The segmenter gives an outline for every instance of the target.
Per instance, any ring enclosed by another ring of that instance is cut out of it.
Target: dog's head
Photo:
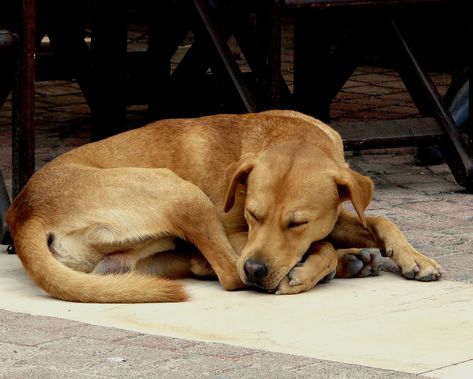
[[[245,283],[269,290],[274,289],[295,265],[300,262],[312,243],[323,239],[331,232],[339,216],[341,204],[347,200],[351,201],[361,221],[365,225],[364,211],[371,199],[373,191],[373,183],[368,177],[358,174],[345,165],[337,163],[324,150],[316,151],[303,145],[297,146],[288,144],[274,147],[260,154],[248,157],[230,166],[227,172],[227,193],[224,211],[228,212],[233,207],[235,200],[235,193],[239,185],[246,186],[246,195],[244,215],[249,227],[247,243],[237,263],[238,274]]]

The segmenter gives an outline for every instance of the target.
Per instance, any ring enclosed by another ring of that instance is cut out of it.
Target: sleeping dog
[[[280,294],[295,293],[312,289],[321,279],[333,276],[363,276],[376,271],[379,261],[368,249],[376,248],[395,262],[406,278],[427,281],[440,278],[440,267],[434,260],[416,251],[392,222],[382,217],[366,217],[364,212],[372,197],[373,181],[350,169],[344,158],[342,141],[337,132],[314,118],[292,111],[268,111],[256,114],[211,116],[194,119],[175,119],[158,121],[147,126],[79,147],[57,158],[36,172],[14,201],[8,213],[8,222],[18,255],[31,278],[50,295],[64,300],[86,302],[151,302],[184,300],[186,295],[180,284],[170,279],[191,275],[216,275],[225,290],[253,286]],[[195,249],[183,248],[176,240],[188,241]],[[343,206],[344,201],[351,202],[356,213],[352,213]]]

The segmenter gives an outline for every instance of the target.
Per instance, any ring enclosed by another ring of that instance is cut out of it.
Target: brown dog
[[[168,279],[193,274],[202,275],[214,272],[226,290],[240,288],[245,284],[284,294],[310,290],[318,281],[336,271],[339,276],[363,276],[376,269],[375,258],[364,248],[378,248],[398,265],[408,279],[435,280],[440,277],[439,265],[413,248],[394,224],[382,217],[365,217],[364,212],[372,197],[373,185],[370,179],[351,170],[345,162],[341,138],[333,129],[315,119],[293,111],[270,111],[257,114],[212,116],[195,119],[165,120],[75,149],[59,157],[37,172],[14,201],[8,213],[8,221],[18,255],[29,274],[38,285],[51,295],[64,300],[90,302],[146,302],[183,300],[186,296],[179,284]],[[175,248],[175,237],[193,243],[199,252]],[[349,199],[358,215],[350,214],[341,204]]]

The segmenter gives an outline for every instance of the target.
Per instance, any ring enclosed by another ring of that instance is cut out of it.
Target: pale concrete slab
[[[465,362],[443,368],[426,373],[429,377],[436,378],[463,379],[471,379],[473,376],[473,359]]]
[[[438,377],[452,378],[446,368],[455,365],[459,366],[473,359],[473,285],[449,281],[422,283],[405,280],[394,274],[384,273],[380,277],[346,280],[335,280],[307,293],[291,296],[277,296],[250,291],[224,292],[217,283],[192,280],[182,281],[193,299],[187,302],[174,304],[83,304],[63,302],[47,296],[28,279],[16,256],[0,255],[0,308],[11,311],[62,318],[145,333],[208,342],[218,342],[231,345],[334,361],[419,374],[426,373],[430,376],[438,369]]]

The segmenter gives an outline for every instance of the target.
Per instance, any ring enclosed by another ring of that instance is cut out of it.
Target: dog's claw
[[[415,264],[410,267],[406,269],[408,270],[403,270],[402,273],[404,277],[410,280],[420,280],[418,274],[420,270],[418,265],[414,263]]]

